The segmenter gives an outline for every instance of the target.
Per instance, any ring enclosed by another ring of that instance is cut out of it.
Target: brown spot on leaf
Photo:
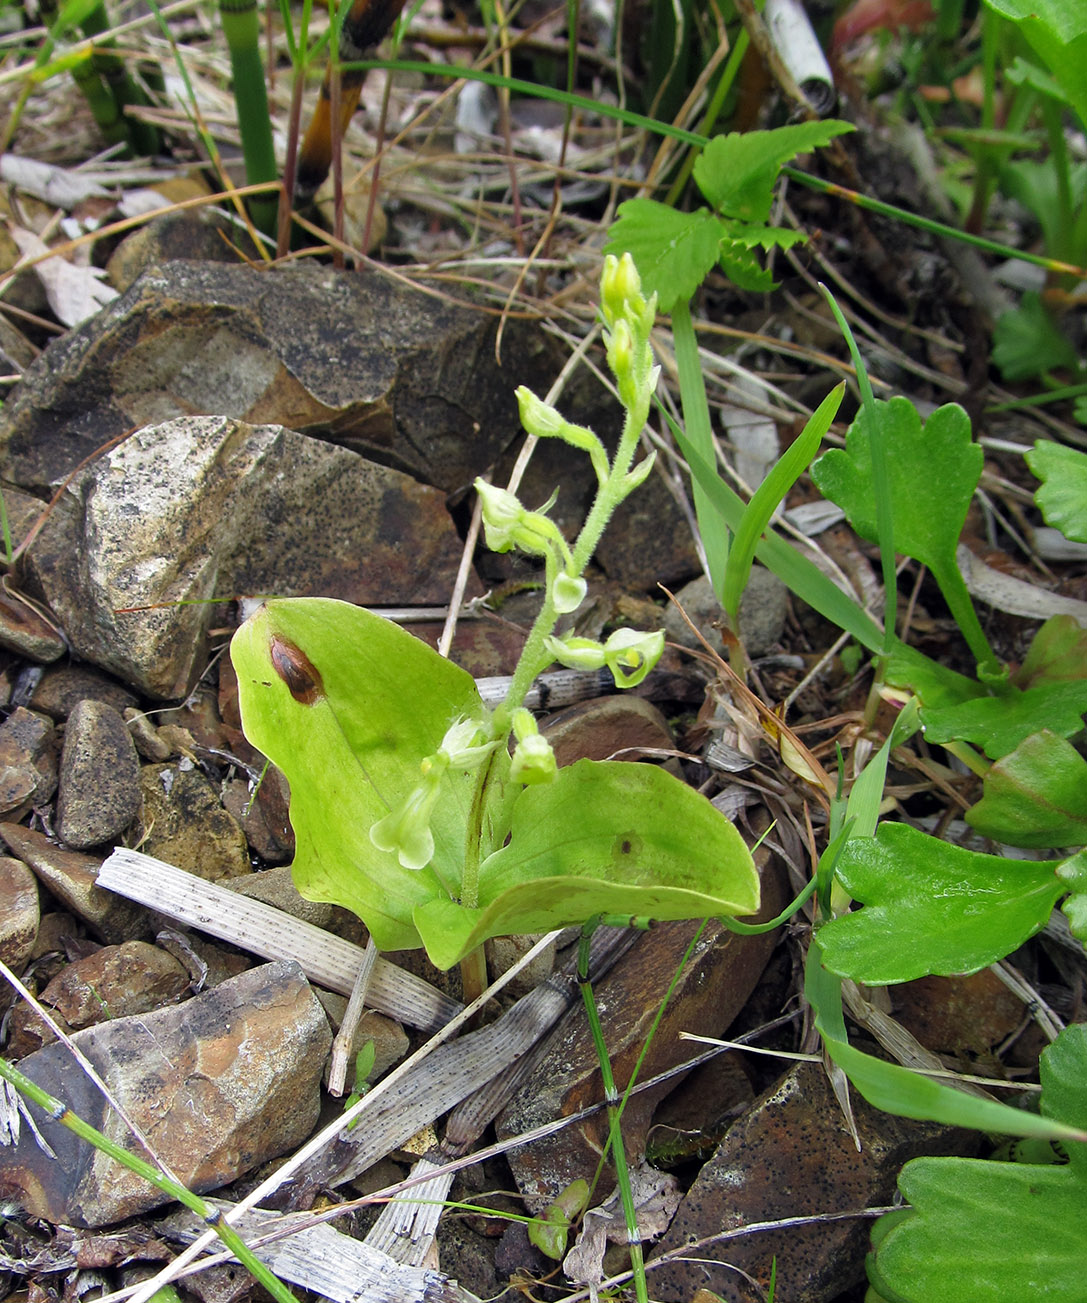
[[[273,634],[270,640],[270,655],[275,671],[286,684],[293,698],[301,704],[314,705],[324,694],[321,674],[301,649],[277,635]]]

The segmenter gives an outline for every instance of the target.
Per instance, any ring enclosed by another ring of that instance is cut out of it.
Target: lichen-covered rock
[[[217,1188],[304,1142],[318,1120],[321,1072],[332,1040],[326,1017],[297,964],[282,962],[256,967],[181,1005],[101,1024],[76,1034],[77,1044],[106,1082],[111,1094],[145,1134],[154,1151],[190,1189],[201,1192]],[[48,1158],[28,1126],[15,1146],[0,1147],[0,1193],[17,1199],[29,1215],[73,1226],[99,1227],[128,1218],[169,1201],[158,1189],[110,1159],[31,1105],[37,1126],[56,1155]],[[137,1143],[91,1081],[73,1067],[69,1049],[56,1043],[21,1060],[20,1070],[120,1145],[139,1153]]]

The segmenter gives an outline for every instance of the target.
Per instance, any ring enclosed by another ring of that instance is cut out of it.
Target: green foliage
[[[713,210],[702,207],[691,213],[683,213],[651,199],[633,199],[620,205],[618,219],[610,228],[607,251],[632,254],[648,290],[657,293],[661,309],[669,311],[677,301],[689,300],[710,270],[718,263],[733,282],[746,290],[770,289],[774,281],[752,253],[755,248],[789,247],[805,239],[799,232],[766,226],[776,182],[782,166],[797,155],[829,143],[834,137],[854,129],[850,123],[828,120],[797,124],[772,130],[714,137],[694,164],[694,180]]]
[[[583,1213],[588,1204],[591,1191],[587,1181],[579,1178],[566,1187],[540,1217],[530,1222],[528,1230],[529,1240],[547,1256],[559,1262],[565,1254],[569,1231],[573,1221]]]
[[[931,974],[946,975],[973,973],[1004,957],[1044,926],[1056,902],[1068,889],[1055,875],[1055,863],[1014,860],[972,852],[945,842],[903,824],[883,823],[874,838],[852,837],[837,860],[836,872],[841,884],[866,908],[834,918],[819,930],[825,965],[834,972],[868,984],[892,984]]]
[[[967,821],[979,832],[999,842],[1036,849],[1076,846],[1087,843],[1087,762],[1071,744],[1045,728],[1026,739],[992,766],[985,777],[985,795],[965,813]]]
[[[815,1023],[829,1057],[848,1074],[850,1081],[872,1106],[899,1116],[1010,1135],[1063,1140],[1087,1141],[1087,1129],[1080,1123],[1045,1117],[955,1089],[921,1073],[912,1071],[855,1049],[847,1039],[842,1002],[841,979],[822,965],[821,929],[814,935],[805,967],[805,996],[815,1015]]]
[[[1087,454],[1052,441],[1040,440],[1024,455],[1029,468],[1042,483],[1035,495],[1035,499],[1047,523],[1058,529],[1070,539],[1087,543]]]
[[[894,549],[928,565],[978,662],[994,661],[957,564],[956,547],[983,465],[983,451],[972,439],[969,419],[962,408],[952,403],[935,410],[923,426],[917,410],[907,399],[901,397],[875,404],[875,429],[864,408],[848,430],[846,449],[831,449],[812,468],[812,478],[824,496],[841,506],[857,533],[871,541],[878,541],[875,488],[873,481],[873,440],[879,440],[886,453]],[[939,467],[938,506],[934,508],[934,485],[926,467]]]
[[[1056,324],[1035,291],[1025,293],[1020,305],[1000,317],[994,329],[992,359],[1006,380],[1013,382],[1051,373],[1056,368],[1078,369],[1078,357],[1070,342]]]
[[[381,950],[424,946],[440,968],[462,960],[490,936],[582,923],[593,914],[644,914],[663,919],[753,913],[759,905],[758,879],[750,854],[736,829],[706,799],[656,766],[583,761],[562,771],[522,701],[534,677],[551,663],[608,665],[620,687],[637,683],[663,650],[663,635],[619,630],[604,642],[553,635],[557,619],[576,610],[587,590],[582,573],[613,510],[642,482],[653,461],[631,467],[657,376],[648,342],[656,305],[643,297],[633,263],[609,259],[600,288],[608,357],[627,416],[618,449],[610,465],[596,438],[524,390],[519,395],[525,429],[538,436],[559,437],[589,454],[597,470],[598,494],[573,548],[546,514],[526,510],[512,493],[478,481],[488,542],[495,551],[516,547],[545,562],[544,605],[526,641],[506,702],[492,714],[486,711],[470,676],[394,625],[353,606],[324,599],[271,600],[234,635],[231,653],[238,676],[242,720],[248,739],[283,770],[291,785],[291,818],[296,832],[295,880],[304,897],[341,904],[362,917]]]
[[[1083,122],[1087,124],[1087,89],[1084,84],[1083,69],[1087,62],[1087,0],[986,0],[988,7],[1016,25],[1039,57]]]
[[[1009,1299],[1051,1299],[1072,1303],[1083,1298],[1083,1265],[1087,1252],[1087,1145],[1073,1141],[1067,1144],[1070,1161],[1065,1165],[984,1161],[961,1158],[919,1158],[905,1164],[898,1185],[911,1207],[876,1224],[868,1267],[870,1281],[884,1298],[893,1303],[1002,1303]],[[1087,1027],[1079,1023],[1064,1030],[1041,1057],[1042,1113],[1081,1128],[1087,1125]]]
[[[1064,738],[1072,737],[1083,729],[1083,714],[1087,711],[1087,677],[1037,686],[1010,697],[982,697],[957,706],[921,712],[928,742],[941,744],[960,739],[979,745],[986,754],[995,759],[1005,756],[1033,734],[1046,729]]]

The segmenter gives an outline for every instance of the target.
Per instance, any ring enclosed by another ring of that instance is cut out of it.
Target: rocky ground
[[[575,1178],[593,1179],[603,1139],[600,1076],[570,972],[569,944],[519,975],[484,1018],[375,1095],[364,1125],[299,1158],[303,1144],[336,1121],[344,1102],[326,1090],[329,1056],[366,943],[359,921],[293,891],[287,789],[243,737],[227,641],[252,602],[265,595],[325,595],[397,613],[434,643],[455,583],[476,474],[504,482],[519,445],[514,385],[547,391],[566,355],[531,313],[504,319],[480,293],[424,293],[373,268],[350,272],[311,262],[265,270],[231,257],[213,218],[158,219],[111,266],[118,297],[28,361],[0,421],[4,501],[17,554],[0,600],[4,714],[0,738],[0,956],[29,992],[4,991],[4,1054],[88,1121],[121,1138],[128,1118],[180,1182],[235,1202],[268,1183],[267,1207],[290,1211],[350,1204],[335,1221],[299,1235],[297,1260],[275,1262],[285,1280],[335,1299],[557,1298],[624,1266],[624,1248],[588,1234],[567,1279],[504,1213],[542,1210]],[[600,957],[598,991],[617,1080],[627,1081],[668,987],[675,984],[624,1119],[652,1252],[651,1297],[687,1302],[701,1287],[734,1301],[762,1299],[775,1261],[777,1298],[802,1303],[858,1300],[872,1210],[893,1203],[898,1168],[916,1154],[970,1152],[976,1138],[879,1114],[854,1099],[858,1151],[808,1030],[797,984],[807,925],[757,937],[677,923],[623,939],[625,951]],[[802,783],[764,742],[752,746],[712,669],[690,654],[691,634],[659,593],[668,585],[695,624],[720,646],[719,620],[666,459],[662,469],[617,517],[596,559],[582,632],[593,636],[614,621],[665,628],[675,645],[636,694],[604,695],[595,679],[542,714],[559,758],[655,755],[719,800],[753,841],[777,820],[758,853],[768,919],[808,877]],[[722,417],[749,480],[758,478],[758,438],[789,432],[833,381],[816,350],[840,351],[811,283],[845,250],[856,291],[873,294],[876,377],[924,402],[955,397],[976,411],[985,392],[985,310],[963,278],[971,267],[874,219],[809,196],[801,220],[826,232],[813,254],[785,269],[782,296],[769,306],[713,285],[705,303],[707,344],[721,322],[746,333],[745,359],[771,389],[736,383]],[[193,1230],[160,1193],[33,1112],[0,1156],[5,1212],[0,1271],[27,1303],[130,1287],[172,1255]],[[835,633],[767,573],[755,570],[742,618],[757,688],[774,704],[799,688],[790,720],[826,751],[855,745],[867,683],[827,654]],[[952,1067],[1030,1072],[1043,1042],[1021,1000],[988,971],[966,980],[925,979],[895,990],[889,1013]],[[411,954],[383,956],[354,1044],[375,1043],[377,1082],[460,1010],[458,982]],[[480,551],[471,572],[452,656],[479,678],[510,673],[537,597],[531,567]],[[500,1148],[431,1195],[494,1208],[444,1214],[433,1249],[424,1204],[411,1231],[389,1227],[366,1198],[403,1180],[421,1153],[441,1162],[495,1141]],[[1087,611],[1082,564],[1057,562],[1045,579],[988,537],[981,514],[967,526],[980,574],[1028,579],[1046,610]],[[521,494],[540,503],[562,485],[554,516],[568,530],[582,515],[593,485],[588,461],[564,446],[541,446]],[[1082,995],[1082,966],[1056,968],[1039,943],[1015,959],[1055,1009],[1074,1017]],[[911,615],[916,642],[951,664],[965,655],[933,589],[919,585]],[[868,549],[833,521],[818,543],[861,592],[877,591]],[[585,370],[570,381],[559,405],[613,439],[615,407]],[[234,1303],[255,1291],[246,1273],[218,1265],[184,1281],[205,1303]],[[761,1050],[808,1053],[795,1062],[738,1052],[708,1059],[679,1033],[752,1038]],[[1033,623],[991,597],[990,636],[1013,658]],[[564,272],[564,300],[582,333],[592,319],[593,276]],[[915,774],[898,773],[891,794],[938,807]],[[1017,501],[1000,456],[991,454],[990,491]],[[566,1116],[567,1127],[507,1150],[512,1138]],[[72,1055],[75,1044],[106,1083],[115,1111]],[[712,739],[729,743],[727,772],[707,762]],[[858,136],[847,166],[879,170]],[[504,971],[518,952],[493,947],[492,970]]]

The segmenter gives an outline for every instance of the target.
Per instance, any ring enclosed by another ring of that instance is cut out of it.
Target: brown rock
[[[245,837],[237,822],[223,807],[207,779],[187,762],[149,766],[142,767],[139,777],[143,800],[138,824],[141,850],[148,854],[211,881],[248,874],[251,870]]]
[[[58,720],[66,720],[78,703],[86,698],[107,704],[120,713],[136,706],[136,698],[120,684],[88,665],[65,664],[45,670],[30,699],[30,708]]]
[[[582,758],[596,759],[639,759],[638,755],[632,753],[674,748],[674,739],[662,712],[649,701],[624,693],[576,704],[549,717],[540,728],[551,744],[560,767]]]
[[[125,293],[143,272],[158,265],[179,260],[239,262],[239,255],[232,246],[237,244],[237,228],[224,216],[209,212],[184,211],[155,218],[126,237],[111,255],[106,267],[109,284],[121,294]]]
[[[195,413],[283,425],[354,449],[448,492],[462,487],[495,460],[519,425],[511,378],[546,389],[557,367],[535,323],[506,322],[500,369],[493,358],[497,318],[397,286],[389,278],[367,272],[344,273],[310,264],[263,271],[254,266],[175,261],[149,270],[127,292],[94,318],[49,346],[5,406],[0,458],[15,483],[38,488],[56,485],[104,441],[128,429]]]
[[[66,966],[42,991],[41,1002],[60,1014],[70,1028],[81,1029],[104,1021],[152,1011],[165,1004],[172,1004],[189,990],[190,978],[188,972],[172,955],[144,941],[130,941],[117,946],[107,946]]]
[[[329,903],[310,901],[301,896],[294,884],[290,866],[281,866],[256,873],[252,873],[242,879],[228,881],[223,884],[241,895],[260,900],[315,926],[327,928],[332,918],[333,908]]]
[[[254,794],[250,781],[241,778],[230,780],[223,786],[223,805],[242,827],[251,850],[267,864],[278,865],[293,858],[295,842],[293,830],[289,821],[289,789],[287,781],[276,767],[270,766],[261,777],[259,787]]]
[[[67,652],[67,644],[55,625],[47,620],[25,601],[16,599],[7,593],[0,596],[0,646],[38,663],[47,663],[57,660]]]
[[[367,605],[446,601],[462,551],[441,493],[349,451],[278,426],[244,424],[220,416],[182,418],[140,429],[74,477],[29,553],[29,576],[62,624],[76,654],[155,696],[171,699],[187,695],[203,663],[205,635],[218,609],[208,600],[219,594],[324,595]]]
[[[696,1051],[678,1037],[679,1030],[720,1036],[741,1009],[758,980],[776,940],[772,934],[740,937],[715,920],[708,922],[685,965],[683,954],[700,926],[698,922],[661,923],[644,935],[595,989],[616,1082],[626,1083],[675,973],[680,975],[640,1073],[643,1080],[694,1057]],[[497,1121],[497,1134],[503,1139],[602,1099],[599,1068],[583,1009],[576,1008],[560,1022],[530,1080]],[[607,1119],[600,1113],[526,1146],[519,1146],[508,1155],[518,1186],[530,1209],[539,1211],[573,1180],[583,1177],[591,1182],[607,1132]],[[643,1153],[652,1111],[679,1079],[632,1097],[624,1113],[623,1131],[631,1154]],[[762,917],[772,918],[785,904],[784,880],[778,863],[760,852],[763,892]]]
[[[9,822],[0,825],[0,835],[14,854],[31,868],[53,896],[86,922],[92,933],[105,942],[115,943],[147,935],[148,927],[146,912],[141,908],[95,885],[101,859],[61,848],[40,833]]]
[[[966,1152],[962,1133],[877,1112],[853,1093],[853,1109],[863,1149],[858,1153],[821,1064],[800,1062],[741,1119],[734,1124],[714,1157],[704,1166],[666,1234],[649,1256],[677,1250],[716,1233],[771,1219],[849,1211],[891,1202],[899,1169],[906,1160],[927,1153]],[[663,1303],[685,1303],[701,1287],[732,1303],[761,1303],[776,1260],[776,1297],[795,1303],[826,1303],[860,1280],[872,1221],[863,1217],[748,1235],[697,1248],[691,1262],[681,1261],[650,1271],[652,1295]],[[756,1278],[761,1290],[746,1283],[741,1272]]]
[[[18,706],[0,726],[0,814],[18,819],[34,805],[42,805],[50,799],[56,789],[57,777],[57,740],[51,720]]]
[[[59,788],[56,813],[57,831],[64,842],[76,849],[86,849],[120,836],[139,812],[141,797],[138,759],[133,741],[124,721],[113,707],[101,701],[83,699],[77,703],[68,720],[61,759]]]
[[[33,953],[38,933],[40,914],[38,887],[32,872],[20,860],[0,855],[0,959],[18,975]]]
[[[182,1005],[105,1023],[77,1034],[75,1039],[122,1106],[144,1132],[152,1148],[189,1188],[201,1193],[224,1184],[300,1144],[311,1131],[318,1117],[320,1076],[331,1040],[325,1015],[296,964],[283,962],[255,968]],[[17,1146],[0,1149],[0,1191],[19,1200],[27,1214],[75,1226],[101,1226],[129,1218],[169,1200],[159,1190],[122,1168],[31,1105],[40,1130],[57,1156],[48,1159],[26,1127]],[[116,1142],[138,1153],[136,1142],[82,1073],[72,1071],[70,1053],[54,1044],[21,1061],[21,1070]]]
[[[925,977],[890,988],[895,1016],[926,1048],[936,1052],[968,1057],[986,1054],[1020,1026],[1024,1012],[1022,1001],[988,968],[967,977]]]

